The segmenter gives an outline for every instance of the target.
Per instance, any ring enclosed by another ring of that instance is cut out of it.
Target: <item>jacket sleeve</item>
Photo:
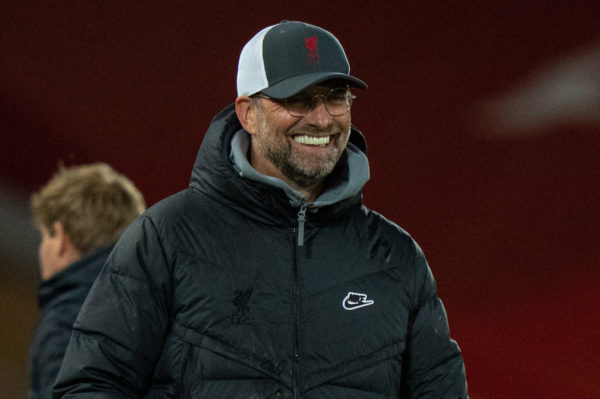
[[[74,324],[70,341],[53,390],[53,398],[131,398],[143,396],[151,379],[153,368],[159,356],[169,320],[169,302],[171,297],[169,261],[152,220],[142,215],[124,233],[113,250],[91,290]]]
[[[415,263],[416,268],[414,304],[411,324],[408,331],[407,344],[403,360],[401,391],[401,398],[434,398],[457,399],[468,398],[465,370],[461,352],[456,342],[450,337],[447,316],[442,302],[437,296],[436,284],[430,269],[420,248],[416,244]]]

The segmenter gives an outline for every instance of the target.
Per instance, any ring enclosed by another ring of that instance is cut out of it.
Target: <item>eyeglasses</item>
[[[333,88],[326,94],[321,94],[315,95],[306,90],[304,90],[290,97],[283,99],[275,99],[262,93],[256,93],[253,97],[265,98],[284,106],[290,115],[297,118],[305,117],[315,106],[317,99],[322,98],[325,108],[330,115],[336,117],[344,115],[350,110],[353,101],[356,97],[348,91],[348,87]]]

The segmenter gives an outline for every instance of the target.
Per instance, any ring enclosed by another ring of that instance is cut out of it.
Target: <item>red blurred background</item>
[[[0,4],[0,244],[1,345],[0,383],[7,398],[26,397],[26,352],[36,319],[37,236],[28,219],[28,196],[50,178],[59,164],[70,165],[105,160],[137,183],[149,205],[187,186],[196,152],[212,116],[234,100],[237,58],[244,43],[262,28],[285,19],[306,21],[329,29],[340,39],[350,60],[353,74],[369,83],[368,91],[358,92],[352,118],[368,141],[372,176],[364,192],[365,203],[407,229],[424,248],[449,315],[451,332],[463,349],[471,398],[597,398],[600,394],[600,270],[600,162],[600,2],[483,1],[473,5],[466,2],[399,1],[372,5],[356,0],[296,3],[265,1],[199,3],[195,1],[159,2],[30,2],[5,1]]]

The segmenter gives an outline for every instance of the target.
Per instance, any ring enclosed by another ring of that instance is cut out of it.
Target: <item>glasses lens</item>
[[[349,93],[347,88],[336,88],[331,90],[325,95],[315,95],[308,91],[304,90],[293,96],[285,99],[285,106],[291,116],[298,117],[305,116],[312,109],[315,104],[314,101],[319,101],[318,99],[323,98],[328,113],[333,116],[340,116],[346,114],[350,109],[354,96]]]
[[[348,92],[347,88],[337,88],[331,90],[327,95],[325,101],[328,112],[333,116],[340,116],[346,113],[350,109],[352,98]]]
[[[312,95],[308,91],[304,90],[293,96],[285,99],[285,106],[289,113],[293,116],[300,117],[305,115],[309,112],[312,107],[312,103],[313,99]]]

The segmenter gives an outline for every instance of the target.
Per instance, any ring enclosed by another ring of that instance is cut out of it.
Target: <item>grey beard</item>
[[[272,154],[271,160],[281,171],[287,178],[294,182],[299,186],[304,188],[312,186],[322,181],[332,172],[337,162],[332,160],[321,168],[314,170],[304,170],[294,165],[280,153],[276,154]]]

